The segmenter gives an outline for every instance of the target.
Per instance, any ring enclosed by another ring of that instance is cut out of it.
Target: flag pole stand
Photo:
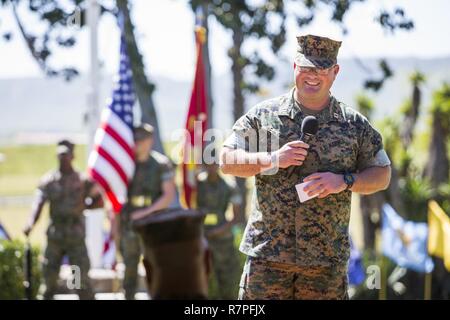
[[[430,272],[425,274],[424,292],[424,300],[431,300],[431,296],[432,278],[432,272]]]

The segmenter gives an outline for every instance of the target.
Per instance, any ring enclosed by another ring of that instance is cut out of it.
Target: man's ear
[[[334,68],[334,72],[335,78],[339,72],[340,68],[340,67],[337,63]]]

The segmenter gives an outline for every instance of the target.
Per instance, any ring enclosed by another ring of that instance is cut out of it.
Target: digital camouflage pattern
[[[120,250],[125,266],[125,271],[123,285],[126,299],[134,299],[137,287],[138,273],[138,266],[141,256],[142,250],[139,235],[134,231],[131,218],[131,213],[141,208],[150,206],[152,202],[159,198],[163,194],[162,186],[163,182],[174,177],[174,170],[173,165],[169,158],[156,151],[152,151],[149,159],[145,162],[136,162],[135,172],[132,180],[128,188],[128,201],[124,206],[120,214]]]
[[[244,266],[244,270],[241,278],[239,296],[239,300],[254,300],[258,299],[267,300],[290,300],[294,299],[311,300],[317,300],[321,299],[332,300],[337,300],[348,299],[347,290],[347,285],[348,281],[345,269],[341,269],[322,267],[301,267],[268,261],[256,258],[248,257]]]
[[[274,174],[259,174],[255,176],[255,186],[250,217],[239,249],[249,256],[263,258],[270,261],[309,267],[325,267],[346,268],[350,249],[348,232],[351,202],[351,191],[347,190],[337,194],[332,194],[322,199],[315,198],[303,203],[299,201],[295,186],[312,173],[329,171],[334,173],[357,172],[372,166],[385,166],[391,164],[383,149],[381,136],[360,113],[331,97],[329,106],[315,115],[319,123],[319,129],[316,135],[304,139],[310,146],[307,156],[302,166],[280,169]],[[233,128],[233,134],[223,145],[232,148],[244,148],[250,152],[272,152],[289,142],[300,139],[302,122],[306,114],[294,100],[294,88],[290,93],[258,104],[236,122]]]
[[[337,63],[337,57],[341,42],[330,39],[329,38],[312,35],[297,36],[298,45],[297,52],[295,59],[296,66],[315,67],[323,69],[329,68]]]
[[[207,214],[212,214],[208,217],[207,217],[205,222],[211,221],[211,223],[205,223],[205,230],[221,226],[222,225],[227,222],[225,214],[229,204],[242,204],[242,196],[236,186],[229,183],[219,176],[217,181],[212,181],[208,180],[206,171],[199,175],[197,186],[197,204],[198,208]],[[231,237],[231,231],[229,235]]]
[[[44,256],[43,270],[43,274],[46,286],[44,294],[44,299],[51,299],[56,292],[60,266],[65,255],[68,256],[70,264],[80,266],[81,284],[81,289],[77,292],[81,299],[93,299],[94,296],[88,276],[88,272],[90,268],[90,264],[85,241],[85,219],[82,211],[86,208],[85,201],[89,196],[93,183],[76,171],[69,174],[63,174],[58,170],[49,173],[42,179],[38,189],[38,197],[42,197],[50,203],[50,223],[47,232],[47,245]]]
[[[242,197],[236,186],[228,184],[224,179],[219,176],[217,181],[209,181],[206,173],[199,176],[197,187],[197,204],[199,209],[206,214],[204,225],[206,233],[207,231],[223,225],[227,223],[226,216],[226,211],[230,203],[238,205],[242,203]],[[221,237],[208,240],[209,246],[212,253],[212,259],[213,273],[217,281],[220,298],[228,300],[237,298],[237,291],[239,279],[239,260],[238,253],[234,246],[234,237],[230,229],[228,233]]]

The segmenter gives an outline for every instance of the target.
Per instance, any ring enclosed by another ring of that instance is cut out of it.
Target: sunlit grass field
[[[31,209],[31,201],[36,188],[40,180],[45,173],[56,168],[57,164],[56,149],[55,145],[20,145],[16,146],[0,146],[0,152],[2,160],[0,163],[0,221],[5,227],[12,238],[25,239],[22,231],[28,219]],[[41,246],[45,246],[45,233],[48,223],[48,205],[46,205],[43,211],[40,219],[33,230],[30,239],[33,243]],[[87,160],[87,149],[86,145],[77,145],[75,149],[75,155],[74,166],[81,171],[85,171]],[[164,147],[167,153],[173,157],[172,150],[174,150],[175,143],[166,143]],[[177,174],[177,184],[181,185],[180,174]]]
[[[0,220],[13,238],[25,239],[22,233],[22,230],[28,218],[31,208],[31,200],[40,179],[47,172],[57,167],[56,149],[54,145],[21,145],[15,146],[0,147],[0,154],[3,154],[3,160],[0,164]],[[32,233],[30,239],[33,243],[42,246],[45,244],[45,233],[48,223],[48,206],[45,206],[40,219]],[[362,244],[362,234],[360,229],[361,221],[359,214],[359,204],[358,199],[356,196],[352,205],[351,233],[356,244]],[[77,145],[75,151],[75,156],[74,165],[79,171],[84,171],[86,167],[86,145]],[[165,149],[170,156],[175,145],[173,144],[165,144]],[[1,199],[6,197],[9,199],[18,197],[17,200],[5,202]],[[180,174],[177,174],[177,185],[181,184]]]

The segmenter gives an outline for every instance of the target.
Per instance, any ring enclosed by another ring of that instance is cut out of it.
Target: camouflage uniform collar
[[[318,113],[314,115],[320,122],[328,122],[333,120],[338,121],[345,121],[344,115],[342,114],[342,110],[339,101],[332,95],[330,95],[329,105]],[[295,86],[285,97],[282,101],[279,111],[279,115],[284,115],[289,117],[294,120],[299,112],[302,116],[303,119],[306,115],[297,104],[297,103],[294,97]]]
[[[301,112],[300,108],[298,108],[295,104],[294,93],[295,87],[294,87],[283,97],[279,111],[278,115],[282,115],[290,117],[292,119],[294,119],[299,112]]]
[[[78,173],[77,172],[74,167],[73,169],[67,172],[62,172],[59,168],[54,171],[54,175],[56,179],[61,179],[63,177],[67,177],[71,176]]]

